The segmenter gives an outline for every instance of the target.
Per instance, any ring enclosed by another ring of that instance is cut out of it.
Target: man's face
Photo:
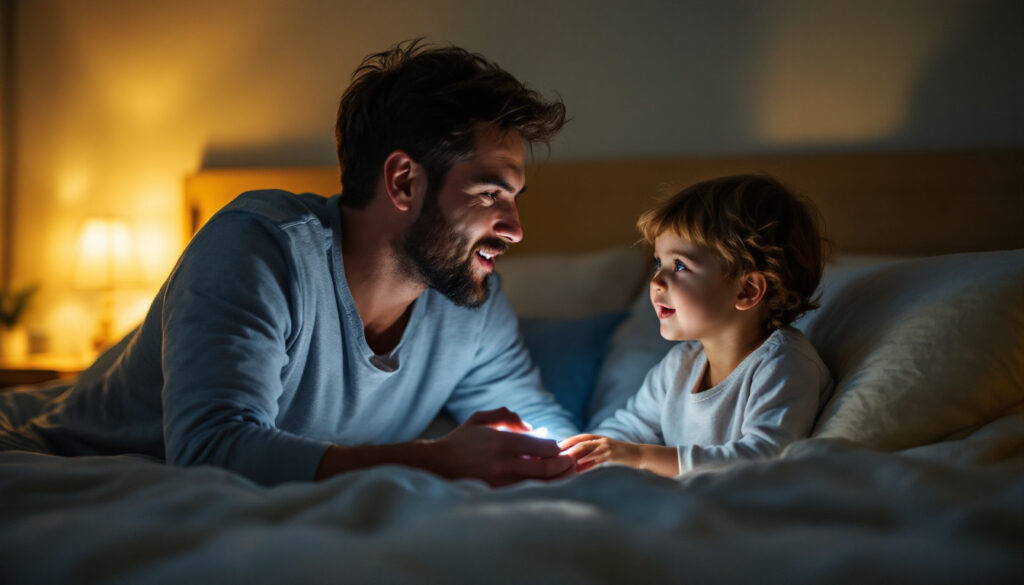
[[[483,126],[475,133],[475,153],[472,158],[453,164],[438,191],[427,193],[419,216],[407,231],[403,245],[408,269],[418,272],[424,284],[437,290],[460,306],[475,307],[481,305],[489,296],[488,276],[493,270],[496,258],[511,244],[522,240],[522,231],[519,221],[516,198],[525,188],[525,153],[522,141],[515,132],[506,132]]]

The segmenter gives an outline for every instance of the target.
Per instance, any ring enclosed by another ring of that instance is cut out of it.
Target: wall
[[[1024,4],[1018,1],[930,0],[804,2],[775,0],[699,1],[524,0],[481,2],[477,0],[369,1],[288,0],[139,2],[128,0],[39,0],[16,2],[16,168],[14,189],[13,280],[45,285],[30,322],[58,352],[73,351],[83,344],[97,300],[93,293],[73,290],[69,283],[76,231],[87,215],[116,214],[129,217],[136,226],[145,263],[145,283],[119,301],[118,328],[125,329],[137,318],[179,252],[181,178],[203,167],[275,164],[331,164],[334,160],[332,126],[338,97],[362,56],[402,39],[422,35],[482,52],[546,94],[561,94],[573,119],[552,148],[552,158],[623,157],[665,154],[946,148],[1024,144],[1021,28]]]
[[[9,209],[13,203],[11,194],[12,188],[9,171],[13,137],[10,107],[12,100],[8,97],[12,90],[11,83],[13,79],[11,46],[13,26],[12,0],[0,0],[0,288],[6,289],[11,285],[9,236],[12,229],[10,223],[10,214]]]

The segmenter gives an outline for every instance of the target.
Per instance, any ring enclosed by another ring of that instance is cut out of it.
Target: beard
[[[403,269],[416,275],[423,284],[436,290],[457,305],[472,308],[480,307],[489,297],[489,277],[478,278],[474,269],[476,251],[482,248],[505,252],[509,244],[497,238],[484,238],[471,245],[467,236],[455,230],[444,216],[437,204],[436,192],[430,191],[426,195],[420,215],[409,228],[402,243],[402,259]]]

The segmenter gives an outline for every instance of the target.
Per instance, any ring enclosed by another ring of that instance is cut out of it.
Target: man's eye
[[[686,270],[686,268],[682,261],[677,259],[674,265],[676,273],[677,272],[681,271]]]
[[[485,198],[493,200],[497,199],[499,197],[499,193],[497,191],[493,191],[491,192],[487,192],[482,194]]]

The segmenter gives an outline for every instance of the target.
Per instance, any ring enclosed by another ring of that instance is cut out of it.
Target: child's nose
[[[657,290],[665,290],[665,283],[660,270],[659,270],[654,273],[651,279],[650,284],[651,288]]]

